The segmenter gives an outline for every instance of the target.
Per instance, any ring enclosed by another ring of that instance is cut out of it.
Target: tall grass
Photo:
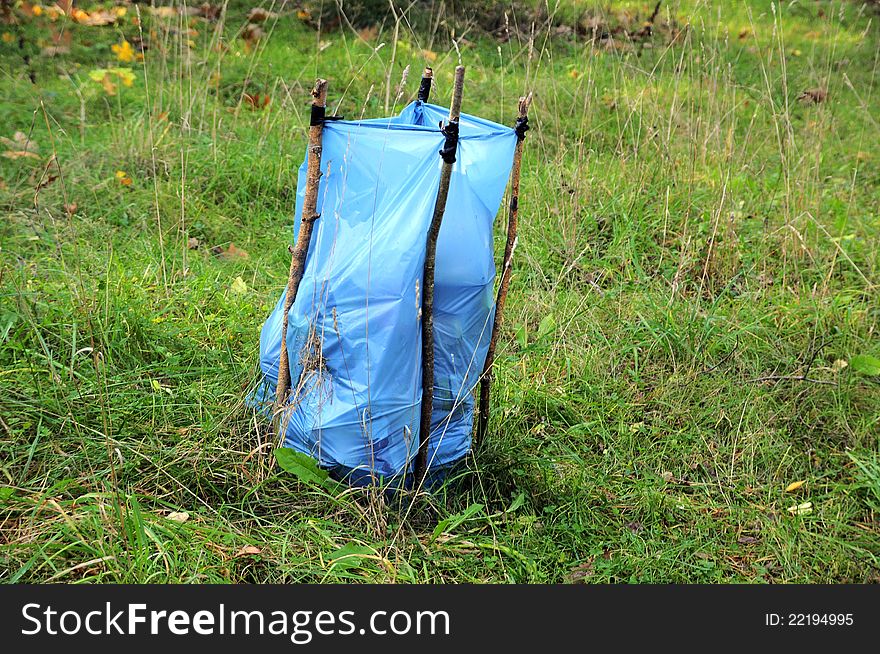
[[[880,390],[865,357],[878,357],[878,192],[877,15],[863,3],[663,2],[651,37],[633,39],[654,2],[550,3],[535,13],[530,3],[511,3],[503,27],[492,36],[435,4],[416,20],[417,7],[395,2],[392,17],[374,29],[306,25],[288,3],[270,3],[262,40],[244,43],[247,6],[229,2],[216,22],[152,14],[134,7],[112,28],[63,24],[73,37],[67,55],[39,56],[38,40],[51,38],[48,20],[29,19],[19,26],[32,55],[26,65],[16,44],[1,44],[3,137],[19,130],[39,146],[39,157],[0,158],[2,265],[0,269],[0,577],[5,581],[233,582],[364,581],[864,582],[878,579],[877,474]],[[468,65],[465,111],[511,124],[520,93],[535,93],[523,168],[520,238],[495,378],[491,437],[456,479],[414,506],[368,491],[327,492],[265,467],[263,423],[242,402],[257,377],[258,330],[285,283],[293,217],[295,173],[305,150],[307,92],[317,74],[330,79],[331,108],[348,117],[383,115],[416,95],[416,74],[395,101],[404,67],[434,66],[436,103],[446,103],[458,59]],[[148,43],[133,86],[109,97],[87,72],[119,64],[109,46],[124,39]],[[818,104],[801,93],[817,89],[825,94]]]

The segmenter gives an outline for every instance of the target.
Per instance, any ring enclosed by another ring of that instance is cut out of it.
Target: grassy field
[[[0,209],[0,582],[134,582],[878,582],[880,578],[880,173],[880,13],[862,2],[663,2],[650,35],[639,34],[654,2],[549,3],[524,2],[508,9],[509,26],[491,32],[439,10],[392,16],[374,28],[320,26],[293,5],[272,5],[260,39],[244,39],[248,4],[233,2],[214,22],[138,5],[105,26],[19,9],[17,25],[0,24]],[[372,491],[328,492],[267,466],[265,426],[244,404],[257,376],[259,330],[287,280],[297,168],[305,155],[308,91],[317,75],[329,78],[331,107],[348,118],[385,116],[413,98],[425,63],[436,70],[435,102],[446,104],[459,55],[468,68],[464,110],[512,125],[520,93],[535,93],[523,170],[520,239],[494,388],[491,437],[464,473],[433,496],[391,501]]]

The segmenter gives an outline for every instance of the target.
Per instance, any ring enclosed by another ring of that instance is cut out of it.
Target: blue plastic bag
[[[318,213],[302,280],[289,316],[287,343],[291,375],[291,397],[281,417],[285,445],[315,457],[323,467],[347,473],[356,484],[404,476],[411,471],[418,447],[421,394],[421,289],[426,237],[437,192],[442,161],[437,152],[445,141],[438,124],[449,116],[446,109],[416,101],[394,118],[325,122]],[[494,314],[494,266],[492,228],[508,179],[517,136],[511,128],[465,114],[461,115],[459,145],[437,249],[435,280],[435,382],[428,464],[435,472],[462,459],[470,448],[474,406],[472,393],[485,362]],[[277,381],[284,293],[260,332],[260,359],[264,382],[255,396],[263,409],[270,409]],[[306,161],[299,170],[295,232],[299,231],[306,177]]]

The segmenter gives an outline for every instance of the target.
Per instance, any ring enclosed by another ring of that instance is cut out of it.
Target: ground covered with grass
[[[234,2],[218,11],[151,10],[147,5],[84,6],[70,18],[44,6],[18,5],[0,43],[0,435],[0,580],[88,582],[877,582],[880,577],[880,261],[879,18],[874,5],[857,2],[682,2],[662,3],[651,23],[654,2],[513,3],[495,26],[447,14],[431,1],[384,16],[377,24],[323,23],[302,6],[267,4],[265,20],[247,28],[250,5]],[[305,153],[308,91],[317,75],[330,79],[331,108],[349,118],[385,116],[414,98],[422,65],[435,67],[435,102],[446,103],[458,58],[468,66],[464,110],[511,125],[519,94],[535,93],[523,169],[520,238],[497,370],[489,439],[460,475],[432,496],[386,500],[379,492],[325,489],[271,467],[265,426],[243,402],[257,378],[258,331],[286,282],[297,169]]]

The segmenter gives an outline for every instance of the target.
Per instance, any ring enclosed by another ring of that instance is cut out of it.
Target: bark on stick
[[[501,278],[497,295],[496,308],[489,345],[480,384],[480,397],[477,436],[477,444],[482,443],[486,433],[490,412],[489,402],[494,360],[498,337],[503,318],[503,313],[510,284],[512,259],[517,236],[521,162],[524,139],[520,137],[515,149],[511,174],[511,193],[508,217],[507,236],[502,266]],[[526,119],[532,98],[530,94],[519,99],[518,116],[520,120]]]
[[[431,430],[431,422],[434,379],[434,347],[433,320],[434,278],[437,241],[444,213],[449,190],[451,175],[455,159],[449,161],[444,157],[432,218],[427,235],[423,279],[421,316],[422,338],[422,394],[419,439],[419,445],[414,473],[416,485],[421,484],[427,470],[428,463],[427,459]],[[446,130],[455,132],[457,144],[458,123],[461,109],[465,68],[459,65],[455,72],[451,105]]]
[[[288,326],[289,312],[295,300],[304,269],[314,224],[319,217],[316,212],[319,185],[321,174],[320,170],[322,149],[323,116],[326,105],[327,89],[327,80],[317,79],[312,92],[312,117],[309,133],[308,158],[305,195],[299,232],[296,243],[291,252],[291,260],[282,318],[279,369],[273,417],[274,433],[279,436],[278,428],[281,414],[286,402],[291,383],[289,361],[286,340]]]

